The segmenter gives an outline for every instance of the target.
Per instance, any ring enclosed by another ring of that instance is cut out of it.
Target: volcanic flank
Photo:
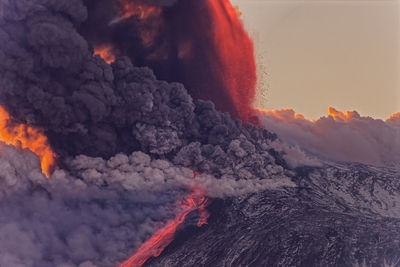
[[[4,109],[0,116],[0,192],[0,266],[11,267],[69,267],[138,266],[142,265],[161,266],[309,266],[396,265],[400,259],[400,214],[397,208],[400,204],[400,180],[395,170],[357,164],[339,164],[310,158],[306,153],[281,142],[276,135],[246,122],[251,121],[251,104],[254,94],[255,70],[252,44],[233,8],[227,0],[136,0],[132,1],[80,0],[0,0],[0,104]]]

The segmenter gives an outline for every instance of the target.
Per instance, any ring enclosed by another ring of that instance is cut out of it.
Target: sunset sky
[[[400,111],[400,3],[396,0],[335,1],[325,0],[232,0],[233,4],[239,5],[246,27],[255,40],[259,69],[260,84],[255,105],[260,108],[271,109],[291,108],[310,118],[316,118],[327,114],[327,107],[332,106],[341,110],[356,110],[365,115],[377,118],[386,118],[391,114]]]

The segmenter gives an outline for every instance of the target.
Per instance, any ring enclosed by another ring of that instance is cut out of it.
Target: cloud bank
[[[326,159],[344,162],[356,162],[381,166],[400,167],[400,113],[395,114],[385,121],[362,116],[355,111],[351,112],[343,113],[332,108],[329,108],[329,116],[323,117],[315,121],[311,121],[289,109],[266,111],[259,111],[260,120],[264,128],[276,133],[280,139],[291,146],[300,148],[310,156],[312,155]]]

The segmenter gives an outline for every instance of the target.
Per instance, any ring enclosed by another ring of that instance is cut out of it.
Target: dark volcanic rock
[[[164,252],[161,256],[148,262],[146,266],[400,266],[400,178],[396,171],[392,171],[359,165],[334,166],[318,169],[298,169],[297,181],[298,187],[277,191],[265,191],[261,193],[225,200],[217,200],[209,207],[213,214],[209,222],[203,229],[181,232],[176,239]]]

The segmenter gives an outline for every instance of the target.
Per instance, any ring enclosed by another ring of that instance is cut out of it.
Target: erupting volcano
[[[187,88],[193,98],[212,100],[218,110],[229,113],[233,118],[239,118],[245,122],[254,121],[252,105],[255,96],[256,76],[256,69],[253,44],[238,15],[237,9],[232,6],[229,0],[209,0],[201,1],[195,0],[179,1],[172,5],[166,4],[162,6],[156,4],[151,1],[127,0],[114,1],[110,0],[86,0],[89,7],[89,19],[80,29],[81,33],[94,45],[96,53],[104,57],[107,62],[111,62],[109,54],[104,52],[104,46],[113,47],[107,51],[112,51],[116,55],[128,55],[137,66],[150,66],[158,78],[173,82],[182,82]]]
[[[147,265],[156,266],[327,266],[396,265],[400,260],[400,222],[399,145],[399,113],[385,121],[364,117],[355,112],[343,113],[330,108],[329,115],[313,122],[291,110],[261,112],[251,109],[257,80],[253,44],[239,17],[240,12],[227,0],[9,0],[0,2],[0,266],[127,267]]]

